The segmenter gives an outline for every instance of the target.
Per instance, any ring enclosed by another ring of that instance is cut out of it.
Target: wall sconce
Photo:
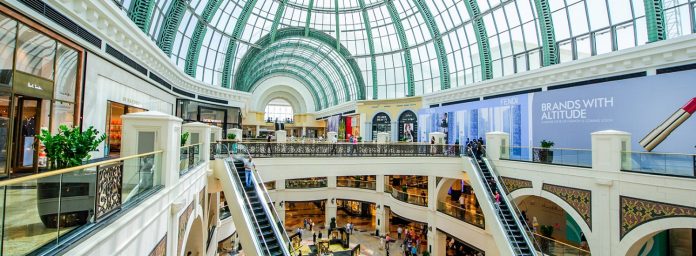
[[[380,209],[380,205],[378,204],[376,207],[376,209]]]
[[[428,229],[428,231],[432,231],[432,226],[429,226]]]
[[[332,198],[331,201],[332,204],[335,204],[335,198]]]
[[[281,201],[279,204],[280,207],[283,207],[284,203],[284,201]]]

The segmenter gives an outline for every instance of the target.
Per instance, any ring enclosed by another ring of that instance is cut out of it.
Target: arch
[[[305,27],[288,27],[286,28],[278,29],[275,35],[275,41],[278,41],[289,38],[305,37],[326,45],[330,48],[334,48],[338,54],[344,59],[348,66],[357,83],[356,93],[358,100],[365,100],[364,81],[361,72],[356,60],[350,56],[352,56],[349,50],[333,37],[321,31],[313,29],[309,29],[309,33],[305,34]],[[258,47],[253,47],[249,49],[239,62],[239,66],[235,73],[235,79],[238,80],[248,72],[248,66],[254,63],[251,60],[267,47],[272,44],[271,35],[267,34],[254,43]],[[235,57],[233,52],[229,52],[225,59],[225,65],[223,71],[223,85],[229,88],[232,81],[229,81],[229,72],[232,72],[231,67],[232,61]],[[240,87],[242,83],[235,81],[235,89],[240,90],[245,89]],[[231,47],[235,44],[229,43]]]
[[[391,121],[392,119],[387,112],[378,112],[373,115],[373,116],[371,120],[372,122],[372,138],[375,139],[377,138],[377,133],[380,132],[391,132]]]
[[[321,85],[320,77],[315,76],[315,74],[301,66],[293,63],[294,64],[285,64],[284,66],[278,65],[272,65],[267,69],[265,69],[265,74],[261,75],[258,79],[260,79],[267,75],[271,75],[277,73],[287,73],[295,75],[302,79],[308,81],[307,85],[317,96],[318,100],[322,101],[324,109],[329,107],[329,97],[327,96],[325,91],[320,88],[315,88]]]
[[[696,229],[696,218],[692,217],[669,217],[648,222],[637,227],[623,237],[623,239],[619,242],[618,255],[637,255],[643,245],[655,234],[667,230],[672,229],[683,228]]]
[[[314,97],[306,97],[306,95],[312,95],[311,91],[299,80],[289,75],[277,74],[278,75],[269,76],[258,82],[252,96],[252,102],[257,103],[252,107],[255,111],[262,112],[266,106],[261,104],[268,98],[277,95],[276,93],[282,93],[288,98],[292,98],[297,100],[297,109],[298,113],[308,113],[316,111]],[[294,103],[290,99],[289,102]]]
[[[413,111],[409,109],[405,109],[400,112],[397,119],[398,131],[398,136],[401,141],[402,137],[406,138],[409,134],[406,134],[406,130],[407,123],[410,128],[410,134],[413,141],[411,142],[418,142],[418,115]]]
[[[550,201],[554,203],[563,209],[576,223],[584,234],[587,239],[588,246],[592,252],[592,245],[597,243],[593,239],[592,230],[577,211],[569,204],[565,201],[559,197],[553,194],[546,191],[541,190],[539,193],[532,188],[521,188],[514,191],[509,194],[515,204],[518,204],[527,197],[532,196],[537,196],[545,199]]]
[[[179,255],[186,256],[188,252],[192,252],[191,255],[205,255],[206,253],[205,247],[206,241],[206,234],[205,229],[201,215],[196,213],[195,218],[189,221],[189,224],[186,232],[185,233],[183,244],[184,245]],[[203,212],[199,205],[196,208],[196,212]]]

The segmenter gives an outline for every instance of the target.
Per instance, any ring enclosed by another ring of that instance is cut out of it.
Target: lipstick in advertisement
[[[687,120],[690,116],[696,112],[696,98],[692,98],[686,105],[679,109],[657,127],[654,129],[638,143],[648,151],[652,151],[656,147],[665,139],[670,135],[673,130],[674,130]]]

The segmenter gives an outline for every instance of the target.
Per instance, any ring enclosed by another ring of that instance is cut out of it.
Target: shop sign
[[[54,86],[53,81],[39,77],[19,71],[15,71],[13,87],[14,92],[23,95],[30,96],[47,99],[51,99],[53,95],[53,88]]]

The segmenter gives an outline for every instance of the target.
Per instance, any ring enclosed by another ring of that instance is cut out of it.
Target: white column
[[[167,187],[172,186],[178,182],[179,177],[178,166],[179,161],[181,128],[182,119],[170,115],[155,111],[146,111],[148,112],[133,113],[121,116],[123,122],[121,156],[128,156],[162,150],[161,159],[161,172],[154,174],[153,181],[163,184]],[[172,252],[178,251],[177,244],[175,236],[168,236],[167,251]],[[170,212],[170,217],[174,219],[177,212],[183,207],[184,202],[173,202]],[[177,234],[178,222],[170,222],[168,225],[168,234]]]
[[[619,200],[620,192],[618,187],[614,186],[612,180],[608,178],[601,178],[601,173],[596,180],[597,185],[592,192],[592,235],[585,234],[592,249],[592,253],[598,255],[612,255],[618,253],[617,249],[620,242],[619,238],[620,224],[617,217],[620,216],[620,204]],[[631,150],[631,134],[626,132],[611,130],[606,130],[592,133],[592,170],[599,172],[609,172],[618,174],[623,169],[630,169],[631,160],[630,153],[623,153]]]
[[[260,134],[260,125],[256,125],[256,136],[258,137]]]
[[[376,192],[379,193],[383,193],[385,188],[385,176],[383,175],[376,175]]]
[[[155,111],[149,111],[147,112],[133,113],[122,116],[123,124],[121,153],[122,157],[155,151],[162,150],[161,166],[164,171],[160,173],[161,177],[155,176],[155,180],[161,179],[162,183],[166,186],[170,186],[178,182],[179,175],[178,171],[168,171],[178,169],[181,128],[182,119],[170,115]]]
[[[432,250],[430,254],[431,255],[445,255],[446,253],[446,236],[444,233],[434,230],[429,232],[430,233],[428,234],[433,233],[434,239],[432,245],[430,249]]]
[[[215,126],[210,126],[211,130],[211,142],[215,142],[220,140],[224,138],[223,137],[222,128]]]
[[[486,156],[488,159],[497,160],[501,158],[509,159],[509,150],[510,143],[509,134],[504,132],[487,132],[486,135],[486,142],[485,140],[486,148]]]
[[[620,172],[622,168],[629,169],[631,163],[630,154],[623,153],[631,150],[631,134],[626,132],[611,130],[593,132],[591,135],[592,147],[592,166],[593,170],[611,172]]]
[[[372,141],[376,138],[373,138],[372,133],[372,123],[370,122],[365,122],[364,129],[365,132],[362,137],[363,137],[363,141]],[[362,126],[361,129],[362,131]],[[362,132],[361,133],[362,135]]]
[[[335,200],[336,199],[332,197],[327,199],[325,210],[325,227],[328,229],[330,226],[331,220],[332,218],[336,218],[337,214],[337,208]],[[338,227],[338,222],[337,225]]]
[[[275,134],[276,142],[279,143],[286,143],[287,141],[287,132],[283,130],[277,130],[276,132],[275,130]]]
[[[376,230],[379,230],[379,235],[384,237],[387,233],[386,226],[388,220],[385,217],[384,205],[379,203],[378,202],[375,212],[375,217],[374,215],[375,221],[375,226]]]
[[[306,126],[302,126],[302,132],[301,136],[303,137],[307,137],[306,128]]]
[[[391,137],[391,142],[397,142],[399,141],[398,134],[398,122],[395,120],[391,122],[391,128],[390,135],[391,133],[390,139]]]
[[[201,158],[205,161],[209,161],[210,153],[210,126],[206,124],[198,122],[191,123],[187,123],[182,125],[182,132],[189,132],[190,135],[187,144],[196,144],[201,143],[199,150]]]
[[[236,135],[235,140],[240,141],[242,141],[242,135],[243,131],[240,129],[237,128],[227,129],[227,134],[234,134]]]

